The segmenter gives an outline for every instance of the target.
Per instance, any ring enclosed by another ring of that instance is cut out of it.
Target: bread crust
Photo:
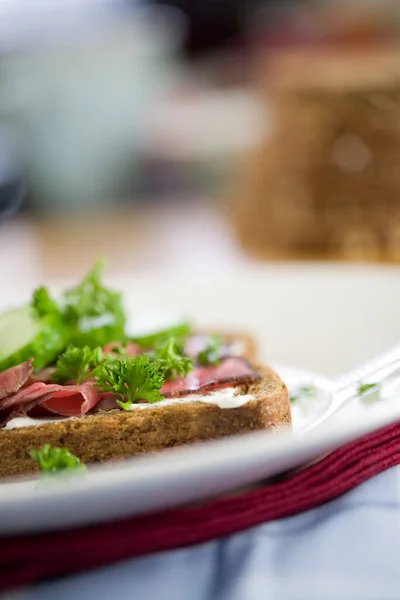
[[[33,472],[37,470],[36,463],[29,457],[28,450],[40,448],[43,444],[48,443],[54,446],[65,447],[86,464],[150,453],[188,443],[199,442],[257,430],[291,426],[290,400],[286,386],[275,372],[268,367],[260,367],[258,370],[263,378],[254,384],[239,386],[240,392],[254,395],[254,399],[237,408],[222,409],[215,405],[200,402],[180,403],[162,406],[155,405],[143,410],[126,411],[116,410],[34,426],[0,431],[0,477],[5,477]]]

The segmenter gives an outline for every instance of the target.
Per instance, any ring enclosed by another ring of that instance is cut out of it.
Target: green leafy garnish
[[[150,403],[158,402],[163,398],[159,391],[164,381],[163,372],[161,368],[156,362],[152,363],[146,353],[141,355],[118,360],[105,360],[96,370],[96,385],[100,392],[113,392],[120,398],[117,401],[118,405],[125,410],[129,410],[131,405],[138,400],[145,400]]]
[[[191,328],[190,324],[185,322],[157,332],[152,334],[140,337],[135,337],[131,340],[142,348],[148,349],[152,349],[161,344],[167,341],[169,338],[174,337],[180,339],[187,337],[191,332]]]
[[[315,386],[311,385],[304,385],[299,387],[298,388],[296,392],[296,393],[290,396],[290,400],[292,403],[297,401],[301,396],[306,396],[311,397],[316,395],[317,394],[317,390]]]
[[[100,347],[92,349],[87,346],[81,348],[74,346],[69,346],[64,353],[59,356],[56,363],[56,367],[52,377],[55,382],[60,383],[64,383],[70,381],[75,381],[79,384],[92,376],[92,371],[103,361],[103,354]]]
[[[63,296],[63,309],[66,320],[71,324],[71,342],[78,346],[88,345],[90,347],[102,346],[114,340],[125,340],[125,324],[126,320],[122,300],[122,295],[118,292],[108,289],[101,284],[101,275],[104,265],[102,260],[98,260],[92,269],[77,286],[66,291]]]
[[[78,285],[66,291],[58,302],[53,299],[45,287],[40,287],[34,292],[31,304],[34,314],[39,318],[57,315],[64,328],[68,329],[68,342],[80,347],[88,346],[92,348],[105,345],[113,340],[125,340],[125,314],[120,293],[104,287],[101,282],[101,275],[103,268],[103,261],[98,260],[92,269]]]
[[[359,396],[363,396],[366,392],[377,389],[379,388],[379,384],[375,383],[364,383],[360,382],[357,391]]]
[[[104,261],[99,259],[88,274],[82,280],[78,285],[66,291],[63,296],[65,308],[66,317],[72,321],[76,321],[84,317],[92,317],[101,316],[107,313],[111,313],[122,310],[121,301],[121,294],[110,290],[104,287],[101,282],[101,276],[104,266]]]
[[[185,377],[193,367],[193,361],[187,356],[184,353],[182,345],[178,343],[177,339],[174,337],[170,337],[169,339],[161,343],[155,348],[154,353],[150,356],[150,360],[158,365],[161,369],[164,375],[165,379],[170,380],[176,377]]]
[[[31,304],[34,314],[40,318],[51,315],[60,315],[60,309],[56,301],[51,298],[47,289],[43,286],[36,289],[33,293]]]
[[[122,342],[126,340],[125,329],[125,317],[121,294],[103,286],[101,282],[102,261],[98,261],[93,268],[78,285],[68,290],[57,301],[51,296],[47,288],[42,286],[36,289],[29,304],[0,314],[0,370],[6,369],[34,357],[34,368],[38,370],[54,363],[60,353],[64,351],[69,344],[82,348],[86,346],[90,348],[102,347],[113,341]]]
[[[33,357],[35,369],[41,369],[54,361],[60,352],[64,350],[68,342],[68,329],[65,325],[63,320],[58,313],[48,314],[41,317],[28,305],[4,312],[0,316],[0,371],[21,363]]]
[[[56,472],[77,470],[82,471],[86,470],[86,468],[77,457],[72,454],[65,448],[53,447],[49,444],[45,444],[41,449],[28,451],[31,458],[35,460],[41,472],[45,474],[51,474]]]
[[[197,358],[198,363],[204,366],[215,365],[219,365],[220,361],[219,353],[222,345],[222,342],[218,336],[214,335],[209,337],[209,342],[205,349],[198,353]]]
[[[108,349],[106,353],[106,357],[111,360],[121,358],[125,358],[129,357],[127,344],[125,342],[120,345],[116,345]]]

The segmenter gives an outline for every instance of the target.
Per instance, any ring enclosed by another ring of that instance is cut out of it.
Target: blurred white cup
[[[130,4],[106,1],[70,0],[53,3],[48,0],[35,0],[20,20],[22,5],[14,0],[9,5],[0,3],[0,121],[4,119],[17,136],[34,199],[42,209],[69,208],[108,201],[126,190],[132,175],[137,150],[140,146],[155,103],[174,83],[174,53],[182,33],[182,23],[179,13],[163,9],[146,9]]]

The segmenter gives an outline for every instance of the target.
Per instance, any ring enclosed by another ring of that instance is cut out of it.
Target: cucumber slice
[[[4,370],[10,367],[25,361],[32,357],[34,358],[34,368],[39,369],[53,362],[59,353],[63,351],[68,342],[68,332],[62,320],[56,315],[47,316],[41,319],[34,317],[30,306],[24,306],[0,314],[0,370]]]

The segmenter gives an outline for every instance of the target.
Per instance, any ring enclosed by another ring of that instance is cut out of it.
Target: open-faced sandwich
[[[262,429],[290,426],[290,401],[286,386],[270,367],[255,365],[254,347],[250,339],[242,335],[196,332],[186,323],[142,337],[130,337],[126,331],[126,321],[121,294],[104,287],[100,280],[101,268],[100,262],[76,287],[68,290],[56,301],[43,286],[35,291],[30,304],[2,313],[0,320],[0,477],[35,471],[48,460],[50,467],[55,455],[60,461],[78,460],[87,463],[124,458],[189,443]]]

